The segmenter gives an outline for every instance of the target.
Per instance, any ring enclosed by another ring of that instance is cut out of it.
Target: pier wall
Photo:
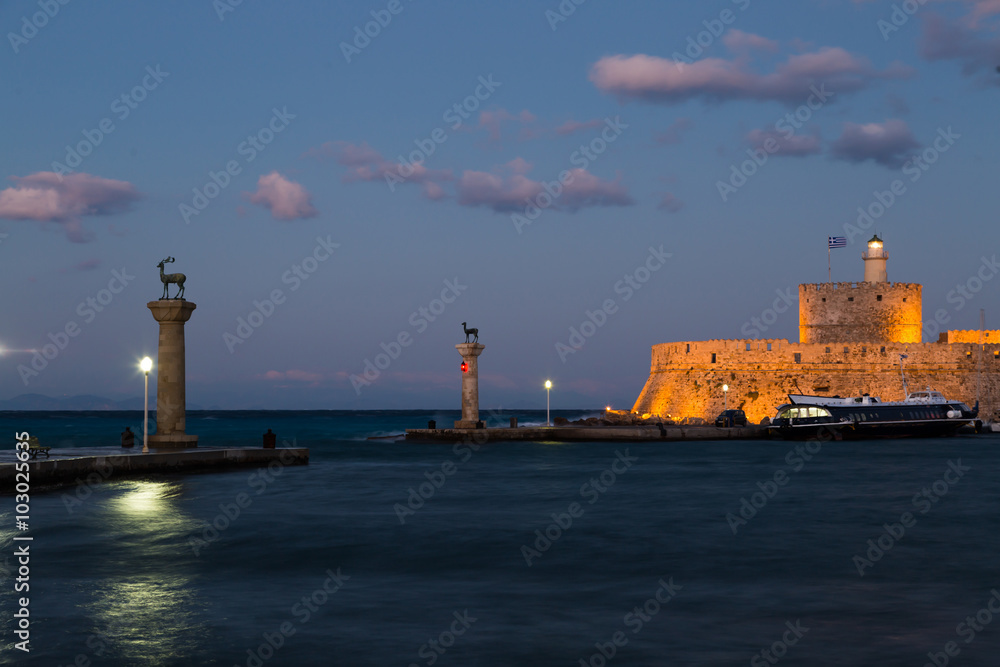
[[[982,346],[982,375],[977,375],[980,345],[967,341],[973,332],[951,331],[941,335],[944,342],[924,343],[854,342],[792,343],[785,339],[717,340],[668,343],[652,346],[650,375],[633,408],[633,412],[669,415],[675,420],[691,417],[713,419],[724,409],[723,384],[729,384],[728,407],[743,409],[752,423],[774,416],[776,406],[786,402],[788,393],[850,396],[868,393],[889,401],[904,398],[899,369],[899,354],[909,355],[905,362],[906,377],[911,391],[928,387],[973,406],[979,384],[981,418],[988,419],[1000,406],[1000,331],[983,332],[986,343]]]

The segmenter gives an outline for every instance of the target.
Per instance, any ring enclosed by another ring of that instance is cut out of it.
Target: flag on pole
[[[830,236],[828,239],[828,249],[838,248],[842,248],[846,247],[847,243],[846,237],[837,237]]]

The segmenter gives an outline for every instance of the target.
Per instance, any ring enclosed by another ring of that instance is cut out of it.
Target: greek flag
[[[846,247],[847,243],[846,237],[837,237],[830,236],[828,239],[828,249],[838,248],[842,248]]]

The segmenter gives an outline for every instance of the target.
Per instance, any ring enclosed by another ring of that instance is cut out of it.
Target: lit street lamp
[[[545,385],[544,385],[547,391],[547,406],[546,425],[549,426],[551,425],[550,420],[550,392],[552,385],[551,380],[546,380]]]
[[[727,400],[728,390],[729,389],[728,384],[724,384],[723,386],[724,396],[724,410],[728,409],[728,404]]]
[[[153,363],[151,358],[147,356],[142,359],[140,363],[140,368],[144,373],[145,383],[144,404],[143,446],[143,452],[148,454],[148,379],[149,373],[152,368]]]

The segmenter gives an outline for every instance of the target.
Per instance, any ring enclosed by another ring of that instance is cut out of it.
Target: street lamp
[[[723,385],[724,397],[724,410],[728,409],[727,397],[729,388],[727,383]]]
[[[546,425],[549,426],[551,425],[550,420],[550,392],[552,385],[551,380],[546,380],[545,385],[544,385],[547,391],[547,410]]]
[[[144,407],[143,445],[143,453],[148,453],[148,377],[153,365],[152,359],[147,356],[142,359],[140,363],[140,368],[144,373],[145,382]]]

